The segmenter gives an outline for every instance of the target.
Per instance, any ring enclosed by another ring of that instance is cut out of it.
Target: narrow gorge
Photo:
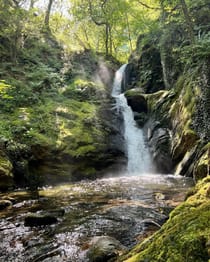
[[[88,0],[46,0],[0,0],[0,195],[0,261],[9,262],[152,262],[210,262],[210,257],[210,7],[209,0],[116,0],[112,1]]]

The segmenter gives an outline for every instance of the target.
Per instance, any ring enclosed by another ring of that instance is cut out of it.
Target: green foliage
[[[76,78],[71,84],[64,89],[63,95],[67,97],[72,99],[76,99],[80,101],[85,101],[89,100],[94,101],[97,99],[97,92],[100,91],[101,87],[95,83],[90,81],[85,80],[78,78]]]
[[[81,48],[92,48],[100,52],[105,53],[105,49],[108,48],[109,54],[112,54],[120,60],[125,61],[129,54],[135,48],[136,38],[140,32],[148,31],[149,28],[154,26],[154,22],[157,18],[159,14],[158,10],[148,9],[141,5],[138,1],[134,0],[124,1],[126,0],[108,1],[104,2],[104,4],[100,1],[91,1],[91,5],[88,1],[77,0],[73,0],[71,11],[72,19],[71,24],[74,29],[73,31],[77,46],[81,46]],[[108,39],[107,37],[105,29],[105,25],[109,26]],[[108,42],[108,46],[106,46],[106,42]]]
[[[3,99],[12,99],[12,96],[9,96],[8,93],[8,89],[11,89],[11,85],[7,84],[6,84],[5,80],[0,80],[0,98]]]
[[[210,33],[204,33],[198,38],[197,39],[194,45],[188,45],[184,47],[180,50],[181,52],[180,61],[185,64],[186,67],[188,68],[193,66],[197,66],[198,64],[202,63],[202,61],[210,58]]]

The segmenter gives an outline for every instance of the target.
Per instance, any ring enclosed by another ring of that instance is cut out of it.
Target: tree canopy
[[[18,52],[20,52],[28,38],[33,37],[40,37],[40,33],[47,32],[53,35],[59,43],[69,51],[76,51],[88,49],[114,56],[120,60],[125,61],[136,46],[136,39],[140,34],[144,34],[149,31],[156,31],[165,25],[174,21],[183,24],[188,34],[188,38],[191,43],[195,44],[199,37],[208,31],[209,17],[209,2],[205,0],[196,1],[192,0],[102,0],[51,0],[47,1],[33,0],[0,0],[0,19],[1,25],[0,34],[1,42],[0,46],[1,54],[5,52],[15,61]],[[204,20],[201,20],[200,11],[202,9]],[[5,50],[5,45],[10,50]]]

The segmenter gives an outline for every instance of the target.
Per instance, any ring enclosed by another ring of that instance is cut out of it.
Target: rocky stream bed
[[[157,230],[167,219],[170,211],[185,198],[186,192],[192,185],[191,179],[178,176],[168,175],[148,175],[115,177],[111,177],[90,181],[82,181],[78,183],[57,185],[59,186],[41,188],[36,192],[25,191],[20,189],[15,192],[0,195],[1,199],[6,200],[8,204],[6,208],[0,211],[0,239],[1,243],[0,248],[0,261],[16,262],[59,261],[69,261],[73,262],[78,261],[98,261],[98,256],[104,256],[103,250],[99,255],[94,253],[94,245],[100,244],[100,240],[107,236],[109,244],[112,248],[111,257],[131,248],[138,242]],[[101,241],[102,247],[105,241]]]

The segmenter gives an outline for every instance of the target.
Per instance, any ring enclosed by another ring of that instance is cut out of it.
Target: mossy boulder
[[[124,250],[125,252],[125,248],[119,241],[112,237],[106,236],[99,236],[93,238],[90,243],[90,247],[87,254],[90,262],[98,262],[115,261],[118,255],[119,256]]]
[[[118,261],[135,262],[143,262],[147,261],[154,262],[164,261],[173,262],[187,262],[191,261],[202,262],[208,262],[210,257],[210,250],[209,246],[210,236],[210,178],[208,175],[206,178],[198,183],[195,188],[192,195],[182,204],[176,208],[171,212],[169,220],[164,224],[160,230],[151,237],[147,239],[135,247],[128,255],[123,257]]]
[[[0,190],[4,189],[8,189],[8,188],[13,186],[14,184],[13,176],[12,171],[13,167],[12,164],[4,152],[0,150]]]

